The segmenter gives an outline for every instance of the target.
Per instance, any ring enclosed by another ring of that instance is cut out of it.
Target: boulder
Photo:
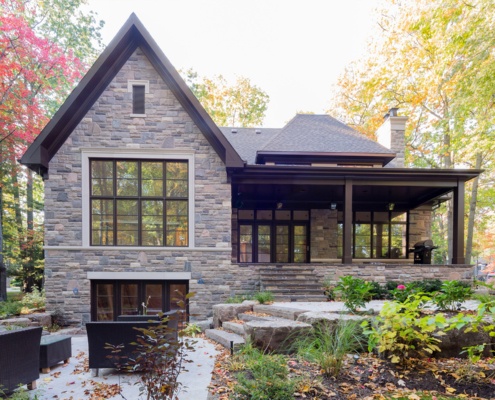
[[[250,338],[254,345],[258,346],[264,350],[271,351],[278,353],[290,353],[292,345],[297,338],[308,333],[312,329],[312,325],[301,322],[286,320],[274,320],[272,321],[249,321],[244,326],[246,337]]]
[[[253,311],[259,313],[263,313],[271,315],[276,317],[289,319],[295,321],[300,314],[310,311],[308,310],[302,310],[297,308],[283,307],[276,306],[270,305],[261,304],[253,306]]]
[[[310,324],[314,326],[321,323],[327,323],[331,325],[336,325],[340,321],[346,321],[350,320],[363,321],[369,318],[369,316],[354,315],[348,314],[331,313],[325,312],[306,312],[297,316],[297,321],[298,321]]]
[[[28,315],[28,318],[32,321],[34,326],[35,325],[45,327],[51,327],[52,325],[52,318],[51,314],[47,313],[36,313]]]
[[[253,304],[249,302],[239,304],[218,304],[213,306],[213,327],[217,328],[222,326],[223,322],[232,320],[237,318],[237,315],[246,312],[253,310]]]
[[[461,357],[466,359],[467,353],[463,351],[465,347],[480,345],[484,343],[486,344],[483,354],[484,357],[488,357],[492,356],[491,350],[495,347],[494,338],[490,337],[489,332],[484,332],[482,328],[480,327],[478,332],[464,332],[464,329],[459,330],[455,329],[445,332],[446,335],[436,336],[442,341],[437,345],[442,351],[433,353],[433,357],[438,358],[450,358],[452,357],[457,358]]]

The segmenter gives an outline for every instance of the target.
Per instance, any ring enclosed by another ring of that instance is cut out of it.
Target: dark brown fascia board
[[[231,176],[232,182],[284,184],[298,183],[319,184],[334,182],[342,182],[346,180],[351,180],[356,184],[367,185],[414,185],[455,187],[460,182],[466,182],[479,176],[485,170],[475,169],[432,169],[410,168],[390,168],[328,167],[261,165],[247,165],[244,169],[232,171]]]
[[[239,168],[244,165],[243,161],[223,135],[153,39],[135,14],[133,13],[74,90],[24,154],[19,162],[39,173],[44,175],[48,170],[48,163],[103,92],[137,47],[141,47],[161,76],[168,85],[227,167]]]
[[[257,151],[256,164],[262,164],[273,161],[276,162],[328,162],[349,162],[347,161],[366,163],[381,163],[384,167],[396,157],[396,153],[338,153],[316,152],[292,152],[286,151],[282,152],[270,151]]]

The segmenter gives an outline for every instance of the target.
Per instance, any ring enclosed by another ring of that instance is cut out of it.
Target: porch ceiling
[[[406,211],[425,204],[433,205],[446,200],[449,193],[461,182],[467,181],[477,176],[482,171],[474,170],[441,170],[397,169],[336,168],[304,169],[293,167],[254,168],[231,176],[233,186],[232,197],[233,207],[261,209],[274,209],[279,202],[283,203],[283,209],[314,209],[329,208],[331,203],[337,203],[337,210],[343,210],[345,181],[353,183],[353,211],[387,211],[390,203],[394,204],[394,211]]]

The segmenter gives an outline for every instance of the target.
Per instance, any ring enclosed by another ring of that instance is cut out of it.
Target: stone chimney
[[[405,161],[405,125],[408,117],[397,115],[398,108],[391,108],[388,113],[384,117],[384,122],[378,129],[376,133],[378,141],[380,144],[396,153],[395,159],[385,166],[388,168],[403,168]]]

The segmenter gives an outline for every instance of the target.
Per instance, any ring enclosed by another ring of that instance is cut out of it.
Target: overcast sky
[[[332,85],[348,63],[365,53],[367,41],[373,26],[373,9],[380,0],[89,0],[89,5],[106,23],[103,33],[104,44],[108,44],[132,12],[135,12],[169,59],[176,68],[192,68],[201,75],[211,76],[221,74],[233,82],[236,76],[245,76],[270,95],[264,127],[281,127],[299,111],[325,112],[332,94]]]

